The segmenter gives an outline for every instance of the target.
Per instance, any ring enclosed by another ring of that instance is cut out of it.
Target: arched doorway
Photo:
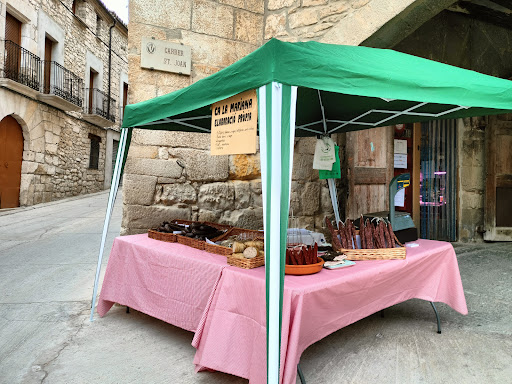
[[[19,206],[19,202],[21,175],[23,148],[23,137],[22,128],[16,120],[11,116],[7,116],[0,121],[0,208],[11,208]]]

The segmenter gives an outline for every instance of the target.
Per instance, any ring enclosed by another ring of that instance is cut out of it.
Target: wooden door
[[[485,225],[484,239],[491,241],[512,241],[512,127],[512,114],[505,115],[491,116],[489,119],[489,123],[486,128],[486,163],[487,167],[484,221]]]
[[[23,149],[23,139],[22,128],[13,117],[7,115],[0,123],[0,208],[11,208],[19,206],[19,200],[21,176],[21,172]]]
[[[53,46],[53,41],[47,37],[45,38],[44,67],[44,93],[50,93],[51,71],[52,52]]]
[[[388,185],[393,176],[393,127],[380,127],[361,131],[347,133],[346,147],[347,157],[347,168],[348,194],[346,206],[346,218],[357,219],[361,214],[384,211],[389,209],[389,196]]]
[[[21,45],[21,22],[7,12],[6,15],[5,38],[13,43],[5,43],[6,57],[5,69],[7,77],[17,81],[21,62],[21,49],[19,48]]]

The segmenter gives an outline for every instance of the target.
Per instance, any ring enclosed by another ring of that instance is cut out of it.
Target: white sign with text
[[[191,47],[175,43],[144,37],[141,40],[141,67],[163,71],[176,73],[190,75],[191,71]]]

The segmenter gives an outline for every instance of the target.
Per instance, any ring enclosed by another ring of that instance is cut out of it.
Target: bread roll
[[[264,248],[264,243],[261,241],[248,241],[244,244],[248,247],[253,247],[259,250],[263,250]]]
[[[243,256],[248,259],[252,259],[258,256],[258,250],[254,247],[247,247],[243,252]]]
[[[240,253],[244,251],[246,247],[247,246],[243,243],[239,242],[234,242],[232,246],[233,252],[234,253]]]

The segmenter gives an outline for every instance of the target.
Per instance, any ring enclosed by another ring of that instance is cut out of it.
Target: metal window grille
[[[99,154],[101,138],[95,135],[89,133],[89,137],[91,141],[90,144],[90,156],[89,169],[98,169],[99,165]]]
[[[450,241],[456,241],[456,214],[457,192],[456,184],[457,166],[457,149],[456,120],[439,120],[422,123],[421,148],[420,157],[421,161],[420,170],[420,238]]]

